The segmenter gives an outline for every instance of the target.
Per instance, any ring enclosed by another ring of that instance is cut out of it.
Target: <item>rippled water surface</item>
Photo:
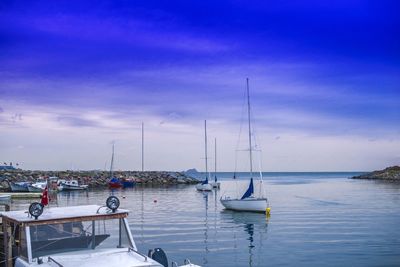
[[[208,193],[197,192],[193,186],[149,187],[139,187],[114,192],[121,200],[121,206],[131,211],[129,218],[133,235],[140,251],[147,254],[148,249],[160,247],[165,250],[170,260],[181,262],[185,258],[204,266],[400,266],[400,184],[346,179],[352,174],[314,174],[300,174],[270,175],[266,177],[267,192],[272,208],[272,215],[268,218],[263,214],[225,211],[219,201],[220,196],[225,189],[233,186],[233,182],[223,175],[221,190]],[[83,192],[59,192],[57,199],[60,206],[71,205],[102,204],[110,193],[108,190]],[[13,209],[26,207],[28,203],[20,200],[12,204]]]

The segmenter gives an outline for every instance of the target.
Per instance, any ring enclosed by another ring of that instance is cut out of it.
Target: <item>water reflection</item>
[[[158,247],[165,248],[169,259],[180,261],[185,258],[205,267],[213,267],[226,266],[228,261],[232,266],[249,266],[253,267],[266,266],[266,261],[272,266],[338,266],[342,265],[365,266],[399,266],[399,244],[400,236],[397,230],[400,219],[400,186],[396,184],[351,180],[346,178],[340,179],[319,179],[315,182],[306,184],[269,184],[268,196],[275,207],[270,222],[264,214],[224,211],[219,199],[222,192],[196,193],[193,186],[148,186],[115,191],[114,194],[120,198],[122,208],[130,210],[129,217],[131,229],[140,252],[146,254],[148,250]],[[66,206],[93,204],[102,205],[111,192],[107,190],[88,190],[89,198],[86,192],[59,192],[58,197],[58,206]],[[27,210],[30,203],[41,199],[12,199],[11,210]]]
[[[263,214],[247,212],[237,212],[226,210],[221,211],[222,219],[231,221],[235,225],[235,229],[233,235],[234,246],[235,250],[235,254],[241,254],[243,250],[243,245],[247,247],[248,260],[247,261],[249,267],[258,266],[262,266],[262,258],[264,246],[263,243],[266,242],[268,235],[267,237],[268,226],[270,217]],[[236,230],[240,229],[246,234],[244,235]],[[243,239],[247,240],[249,242],[243,243]],[[234,260],[238,262],[239,258]],[[255,256],[257,261],[255,263]]]
[[[90,202],[89,201],[89,191],[87,190],[81,190],[77,191],[65,191],[55,192],[51,193],[50,198],[50,203],[53,207],[53,205],[58,206],[59,204],[68,206],[71,205],[85,205]],[[81,200],[86,200],[84,201]]]
[[[212,194],[212,192],[204,191],[202,192],[205,205],[205,209],[204,226],[204,243],[205,253],[203,257],[203,265],[207,265],[208,263],[208,255],[210,251],[208,245],[209,241],[208,240],[208,233],[209,229],[208,220],[208,207],[209,203],[208,198],[209,198],[209,194]]]

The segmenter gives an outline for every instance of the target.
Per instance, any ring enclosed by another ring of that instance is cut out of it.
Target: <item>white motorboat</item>
[[[118,209],[119,203],[118,198],[112,196],[107,199],[106,206],[93,205],[65,207],[54,207],[43,209],[43,205],[39,203],[32,203],[29,208],[30,217],[25,210],[0,212],[4,229],[3,238],[5,248],[2,252],[5,267],[31,267],[35,266],[88,267],[159,267],[168,266],[168,260],[163,250],[159,248],[149,251],[148,256],[141,254],[137,249],[128,224],[128,210]],[[183,267],[200,267],[185,260]]]
[[[41,181],[34,183],[30,185],[28,185],[28,191],[31,192],[43,192],[43,191],[47,185],[47,181]]]
[[[61,182],[60,182],[58,186],[58,190],[61,191],[79,190],[84,190],[88,189],[88,185],[80,185],[77,180],[65,180]]]
[[[264,195],[264,191],[261,170],[260,173],[260,192],[259,196],[255,196],[254,192],[253,177],[253,154],[251,122],[250,107],[249,84],[248,79],[246,80],[247,98],[248,132],[248,136],[250,171],[250,181],[247,189],[241,197],[222,196],[220,200],[221,204],[227,209],[239,211],[265,212],[269,215],[268,199]]]
[[[195,186],[198,191],[212,191],[213,187],[209,182],[208,162],[207,147],[207,127],[206,120],[204,121],[205,131],[205,165],[206,175],[205,180]]]

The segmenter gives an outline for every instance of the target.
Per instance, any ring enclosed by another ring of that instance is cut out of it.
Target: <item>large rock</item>
[[[383,170],[374,171],[366,174],[364,174],[357,176],[352,177],[352,179],[373,179],[377,180],[394,181],[400,181],[400,166],[393,166],[387,168]]]
[[[61,179],[75,179],[82,184],[88,184],[90,188],[94,188],[107,187],[110,174],[108,171],[101,171],[97,170],[89,171],[73,171],[69,170],[65,171],[55,171],[25,170],[18,169],[14,170],[0,170],[0,190],[9,190],[9,182],[19,182],[23,181],[34,182],[40,179],[45,179],[56,176]],[[114,171],[113,176],[121,178],[132,178],[139,184],[195,184],[199,182],[196,178],[194,178],[187,174],[179,172],[155,171]]]

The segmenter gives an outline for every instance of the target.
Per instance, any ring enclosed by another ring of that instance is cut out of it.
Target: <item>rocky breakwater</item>
[[[357,176],[352,177],[352,179],[370,179],[388,181],[396,181],[400,182],[400,166],[393,166],[387,168],[383,170],[374,171],[366,174],[364,174]]]
[[[75,179],[81,184],[85,184],[89,185],[89,188],[96,188],[107,187],[110,177],[110,173],[107,171],[99,171],[95,170],[91,171],[38,171],[15,169],[17,170],[4,170],[0,171],[0,187],[4,190],[9,190],[9,182],[34,182],[45,179]],[[114,171],[113,176],[119,178],[133,179],[138,184],[161,185],[186,184],[195,184],[199,182],[198,180],[182,172],[152,171]]]

